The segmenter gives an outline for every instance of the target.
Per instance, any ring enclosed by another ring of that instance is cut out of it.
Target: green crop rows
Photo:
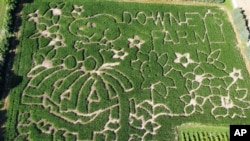
[[[179,141],[229,141],[229,127],[210,126],[207,126],[196,124],[190,125],[187,124],[179,126],[177,130],[179,131],[178,132]]]
[[[249,78],[244,62],[237,48],[237,43],[233,29],[224,10],[218,7],[194,6],[113,2],[109,1],[86,1],[76,0],[69,2],[61,2],[57,0],[50,2],[46,0],[34,0],[34,2],[26,4],[22,12],[22,24],[20,42],[17,52],[14,69],[16,74],[24,78],[17,88],[11,89],[10,98],[6,139],[11,140],[107,140],[166,140],[173,141],[177,136],[175,131],[176,127],[184,123],[198,123],[227,126],[231,124],[245,123],[250,115]]]

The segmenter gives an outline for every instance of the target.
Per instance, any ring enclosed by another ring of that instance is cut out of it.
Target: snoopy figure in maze
[[[84,18],[76,19],[76,20],[72,22],[69,28],[71,33],[80,39],[80,42],[79,40],[77,41],[85,45],[88,44],[94,44],[103,45],[105,46],[112,45],[114,41],[116,41],[119,37],[120,39],[121,33],[119,28],[117,25],[117,21],[113,16],[105,14],[98,14],[96,15]]]
[[[39,98],[43,100],[35,103],[31,103],[27,99],[22,103],[40,105],[49,110],[51,115],[59,115],[69,122],[75,124],[87,125],[95,123],[100,125],[90,130],[89,134],[85,133],[85,137],[91,141],[91,135],[95,133],[108,135],[110,133],[106,133],[106,126],[112,125],[114,121],[118,124],[120,119],[119,114],[113,114],[119,112],[119,103],[118,94],[119,92],[132,90],[132,84],[127,85],[123,80],[128,79],[122,73],[112,68],[113,67],[119,65],[119,62],[104,62],[106,61],[103,56],[103,47],[109,47],[113,45],[121,35],[121,33],[115,18],[109,15],[101,14],[74,20],[70,25],[69,30],[74,36],[75,41],[78,42],[79,46],[76,45],[77,51],[84,51],[82,60],[78,60],[73,53],[73,57],[77,62],[83,66],[81,69],[77,68],[70,68],[64,67],[65,64],[52,65],[46,69],[44,69],[31,75],[30,81],[24,92],[24,98]],[[46,92],[42,89],[45,87],[50,87],[54,86],[53,90]],[[115,135],[120,125],[112,129]],[[37,64],[37,69],[44,68],[43,64]],[[93,67],[86,67],[93,62],[95,62]],[[61,78],[65,77],[65,79],[56,78],[59,74]],[[53,57],[47,60],[59,59]],[[112,77],[112,74],[118,75],[118,77]],[[77,115],[73,118],[69,115]],[[61,58],[63,63],[66,60]],[[53,70],[54,69],[53,73],[47,73]],[[63,50],[63,48],[58,48],[58,50]],[[46,55],[42,58],[48,58]],[[98,46],[95,48],[91,45]],[[34,97],[34,91],[36,92]],[[119,78],[124,78],[120,80]]]

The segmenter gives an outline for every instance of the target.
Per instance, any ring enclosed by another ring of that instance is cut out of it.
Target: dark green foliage
[[[4,66],[6,54],[7,54],[10,48],[9,43],[11,37],[13,37],[13,25],[14,25],[13,21],[14,10],[16,6],[17,2],[17,0],[4,0],[4,1],[0,3],[2,5],[0,8],[2,8],[5,10],[0,11],[1,13],[2,11],[1,16],[4,16],[0,19],[1,24],[0,29],[0,91],[2,91],[4,84],[3,79],[5,76],[6,75],[3,67]],[[0,98],[2,97],[1,95]]]
[[[0,98],[1,104],[0,109],[1,107],[0,113],[1,111],[0,120],[1,127],[0,132],[0,139],[2,140],[4,136],[4,134],[6,134],[3,127],[4,127],[5,121],[7,116],[6,115],[6,109],[1,109],[3,108],[2,105],[3,100],[6,96],[5,92],[3,91],[7,89],[4,89],[5,86],[10,87],[8,86],[7,86],[5,81],[7,77],[7,75],[11,75],[11,72],[8,73],[10,74],[6,74],[6,67],[8,65],[3,65],[8,63],[6,62],[5,61],[6,57],[9,52],[10,48],[9,43],[10,38],[13,36],[13,21],[14,21],[12,16],[14,15],[14,9],[16,5],[17,0],[1,0],[0,5],[1,10],[0,11],[1,12],[0,17],[1,17],[0,20]],[[10,125],[13,125],[13,123],[10,123]],[[16,133],[12,134],[15,135],[15,134]]]

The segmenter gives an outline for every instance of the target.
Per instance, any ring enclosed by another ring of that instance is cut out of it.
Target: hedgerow
[[[4,17],[0,20],[3,20],[2,27],[0,27],[1,34],[0,37],[0,89],[3,89],[3,85],[4,85],[3,79],[5,76],[5,72],[4,72],[3,68],[5,61],[6,54],[8,53],[9,49],[9,40],[13,35],[12,24],[13,26],[13,12],[16,6],[16,1],[18,0],[4,0],[5,6],[5,12]]]

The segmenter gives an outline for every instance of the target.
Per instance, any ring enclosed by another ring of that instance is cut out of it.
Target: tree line
[[[2,19],[1,19],[3,23],[2,26],[1,28],[0,26],[0,92],[2,92],[3,86],[4,84],[3,79],[5,74],[4,73],[4,66],[6,55],[9,51],[10,45],[10,38],[13,37],[13,33],[12,29],[13,25],[13,13],[15,8],[17,4],[17,0],[4,0],[5,4],[5,13]]]

